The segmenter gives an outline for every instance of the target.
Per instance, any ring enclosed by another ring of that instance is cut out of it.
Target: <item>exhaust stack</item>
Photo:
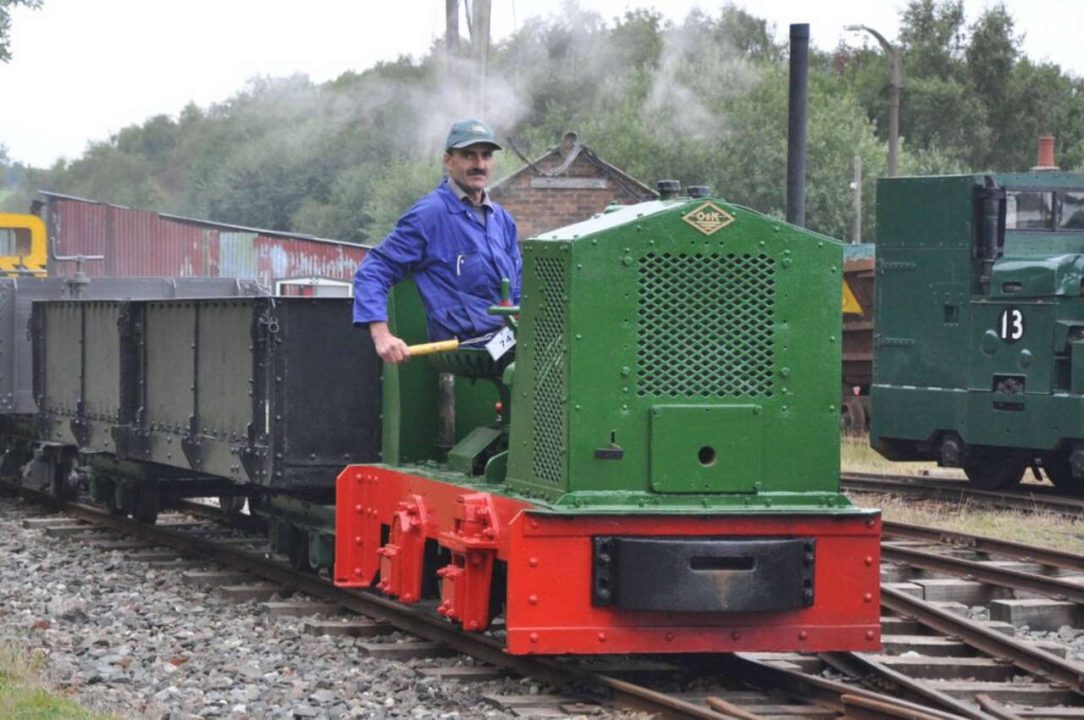
[[[790,30],[789,100],[788,113],[787,191],[786,202],[786,221],[799,226],[805,226],[805,186],[806,118],[808,91],[808,62],[809,24],[791,24]]]

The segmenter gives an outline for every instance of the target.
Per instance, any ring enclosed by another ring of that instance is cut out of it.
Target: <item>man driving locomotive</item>
[[[501,149],[491,128],[478,120],[455,122],[446,138],[443,162],[447,177],[400,218],[394,230],[364,257],[355,275],[353,321],[356,327],[368,327],[378,355],[387,363],[402,363],[411,357],[407,344],[389,330],[387,311],[387,297],[389,289],[409,274],[413,274],[427,314],[428,335],[431,341],[455,338],[461,341],[482,338],[502,328],[502,318],[488,314],[488,308],[499,303],[502,278],[511,281],[511,302],[518,305],[522,262],[514,219],[499,205],[491,200],[486,189],[494,165],[493,152]]]

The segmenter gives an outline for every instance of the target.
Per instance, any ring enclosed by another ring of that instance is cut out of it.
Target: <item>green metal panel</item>
[[[1008,376],[1019,377],[1025,384],[1026,392],[1049,394],[1052,390],[1052,371],[1053,305],[1041,302],[993,302],[979,301],[972,304],[971,337],[967,345],[973,350],[969,353],[968,389],[982,391],[993,391],[996,378]],[[1000,317],[1007,312],[1018,313],[1025,331],[1019,342],[1005,342],[999,336]]]
[[[842,250],[839,243],[722,201],[686,200],[645,204],[556,232],[524,245],[524,285],[508,476],[510,489],[563,502],[587,502],[602,493],[638,493],[661,500],[666,494],[702,493],[836,491],[838,474],[837,386],[840,361],[838,294]],[[653,436],[652,411],[678,406],[705,409],[720,422],[691,423],[682,434],[664,419],[661,441]],[[762,408],[760,434],[750,432],[744,442],[721,430],[735,414],[749,414],[753,405]],[[759,489],[727,469],[745,466],[747,475],[763,470]],[[716,469],[706,471],[700,453],[705,447],[715,451]],[[689,219],[724,219],[707,233]],[[764,457],[762,446],[786,448]],[[667,479],[651,487],[654,476]]]
[[[434,442],[438,435],[439,369],[424,356],[399,365],[387,364],[383,365],[383,439],[382,460],[390,465],[445,460],[444,453]],[[455,442],[466,438],[476,427],[493,423],[498,395],[492,382],[456,377],[454,387]],[[409,278],[394,287],[389,294],[388,309],[391,330],[409,344],[428,342],[424,307],[413,279]]]
[[[481,454],[494,443],[499,440],[502,434],[499,429],[490,427],[477,427],[460,442],[448,453],[448,465],[451,470],[469,475],[474,475],[474,465]]]
[[[1077,395],[1028,395],[1022,399],[1013,398],[1020,406],[1016,409],[997,409],[1007,398],[996,393],[949,389],[890,387],[881,387],[877,398],[878,408],[889,408],[879,420],[878,438],[886,439],[901,438],[910,439],[916,427],[916,418],[926,418],[927,424],[935,420],[937,429],[955,431],[967,444],[1025,448],[1048,450],[1057,447],[1062,441],[1074,438],[1084,438],[1084,398]]]
[[[761,482],[763,465],[763,408],[759,405],[710,406],[703,405],[661,405],[652,407],[650,421],[650,488],[656,492],[696,493],[701,492],[754,492]]]
[[[1071,342],[1071,378],[1069,390],[1072,394],[1084,395],[1084,341]]]
[[[390,464],[397,464],[437,459],[438,455],[435,445],[437,434],[437,412],[438,372],[426,362],[412,361],[400,365],[385,364],[383,371],[383,461]],[[388,302],[389,323],[393,331],[410,345],[427,341],[424,309],[412,277],[398,284],[389,294]]]
[[[539,492],[554,497],[567,489],[569,339],[567,330],[568,268],[571,246],[564,242],[528,242],[524,248],[525,259],[522,282],[522,320],[519,330],[520,341],[517,348],[517,373],[512,412],[513,431],[511,435],[509,463],[517,485],[529,492]]]

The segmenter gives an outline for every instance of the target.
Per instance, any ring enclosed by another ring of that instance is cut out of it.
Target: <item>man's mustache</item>
[[[467,172],[470,175],[478,175],[483,176],[487,174],[487,171],[483,170],[471,170]]]

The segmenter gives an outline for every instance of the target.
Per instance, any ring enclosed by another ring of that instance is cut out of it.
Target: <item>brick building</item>
[[[491,195],[510,212],[516,221],[521,239],[587,219],[603,211],[610,203],[629,204],[655,199],[658,195],[654,190],[600,158],[585,145],[579,142],[576,133],[566,133],[562,142],[533,161],[525,159],[526,166],[501,179],[489,188]]]

